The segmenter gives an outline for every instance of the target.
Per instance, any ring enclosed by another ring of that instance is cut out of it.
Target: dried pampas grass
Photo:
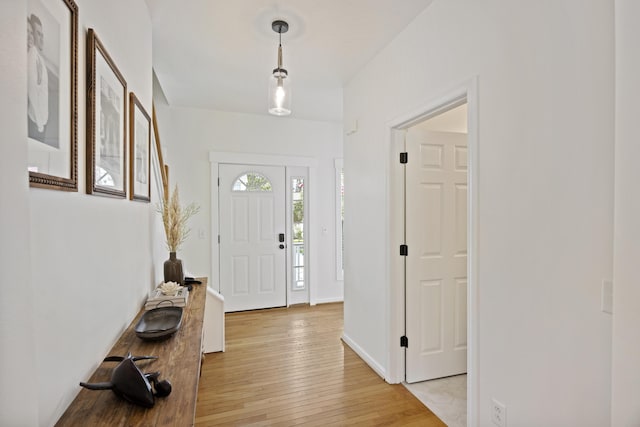
[[[196,203],[191,203],[183,207],[180,205],[178,188],[176,184],[173,191],[169,197],[164,197],[158,208],[158,212],[161,213],[166,237],[166,244],[169,252],[177,252],[181,244],[185,241],[191,231],[186,225],[189,218],[199,212],[200,207]]]

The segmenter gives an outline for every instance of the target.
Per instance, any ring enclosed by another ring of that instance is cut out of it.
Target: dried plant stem
[[[189,235],[190,230],[186,225],[189,218],[199,212],[200,207],[196,203],[191,203],[183,208],[180,204],[177,184],[169,197],[164,197],[162,202],[157,211],[162,214],[163,224],[165,230],[167,249],[171,252],[176,252]]]

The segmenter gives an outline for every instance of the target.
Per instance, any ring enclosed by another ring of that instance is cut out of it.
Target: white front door
[[[219,164],[220,290],[225,298],[225,312],[286,306],[285,196],[285,168],[276,166],[239,165]]]
[[[408,249],[406,260],[406,333],[408,340],[406,355],[406,381],[410,383],[459,374],[466,372],[467,344],[467,134],[425,131],[418,125],[407,130],[406,141],[408,160],[406,167],[406,242]]]

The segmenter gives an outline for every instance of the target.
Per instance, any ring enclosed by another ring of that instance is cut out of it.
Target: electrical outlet
[[[506,406],[502,403],[496,400],[497,399],[492,399],[491,404],[491,419],[494,424],[499,427],[506,427]]]

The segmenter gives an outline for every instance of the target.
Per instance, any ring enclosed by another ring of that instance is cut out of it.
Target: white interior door
[[[276,166],[236,165],[219,164],[220,290],[225,298],[225,311],[236,311],[286,306],[286,288],[285,189],[285,168]]]
[[[467,134],[425,131],[418,125],[407,130],[406,141],[408,160],[406,167],[406,242],[408,249],[406,260],[406,334],[409,342],[406,351],[406,379],[408,383],[466,373],[467,340]]]

